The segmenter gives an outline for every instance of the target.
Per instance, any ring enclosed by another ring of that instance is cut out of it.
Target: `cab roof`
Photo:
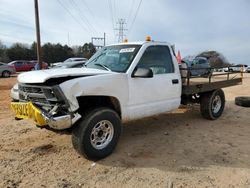
[[[171,46],[171,44],[167,42],[153,41],[139,41],[135,42],[126,42],[118,43],[107,45],[107,46],[122,45],[138,45],[151,44],[155,44],[153,45],[159,44],[163,44]]]

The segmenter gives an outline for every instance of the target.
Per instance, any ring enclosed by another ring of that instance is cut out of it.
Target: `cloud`
[[[249,20],[250,16],[250,4],[249,0],[223,0],[219,1],[215,0],[206,1],[194,0],[185,1],[183,0],[154,0],[156,1],[143,0],[134,24],[128,35],[129,41],[145,40],[146,35],[151,35],[152,39],[159,41],[166,41],[175,44],[176,48],[181,50],[182,56],[196,54],[205,50],[217,50],[226,56],[230,62],[241,63],[250,63],[249,53],[250,51],[250,24]],[[49,42],[55,43],[59,42],[63,44],[68,43],[68,34],[69,32],[70,45],[82,45],[83,43],[91,41],[91,37],[96,37],[103,36],[103,32],[106,32],[107,40],[108,45],[116,40],[113,29],[113,24],[116,28],[116,21],[120,18],[125,18],[128,22],[125,28],[130,28],[139,0],[115,1],[116,0],[74,0],[73,2],[68,0],[44,0],[39,2],[41,34],[42,43]],[[25,41],[29,43],[35,40],[35,35],[34,8],[33,1],[27,0],[17,1],[1,0],[0,15],[0,39],[4,42]],[[110,1],[112,5],[112,14],[108,4]],[[58,1],[60,1],[67,9],[63,8]],[[111,13],[114,18],[111,18]]]

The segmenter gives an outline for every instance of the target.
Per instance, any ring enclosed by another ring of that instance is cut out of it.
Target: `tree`
[[[206,51],[204,52],[203,52],[197,55],[197,56],[201,57],[205,57],[207,58],[209,63],[211,67],[217,68],[224,67],[230,65],[229,61],[220,53],[216,51]]]
[[[93,55],[95,54],[96,50],[93,44],[91,43],[85,43],[82,47],[83,58],[84,57],[88,59]]]
[[[37,60],[37,44],[38,43],[34,42],[31,44],[30,51],[30,59],[35,60]]]
[[[0,40],[0,62],[5,62],[5,63],[9,62],[9,59],[7,55],[7,49],[5,45],[4,46]]]
[[[14,44],[8,49],[7,50],[7,54],[9,58],[11,61],[16,60],[24,60],[22,59],[29,60],[30,58],[30,51],[27,45],[20,43],[16,43]]]
[[[73,56],[78,57],[83,57],[82,50],[81,46],[75,45],[76,46],[72,46],[72,50]]]
[[[43,60],[49,63],[61,62],[70,57],[74,56],[72,49],[66,45],[62,46],[61,44],[58,43],[58,44],[45,43],[42,48],[43,54]]]
[[[92,43],[86,43],[82,46],[74,46],[73,49],[66,45],[63,46],[59,43],[55,44],[49,43],[47,43],[42,46],[42,60],[48,63],[48,64],[57,62],[61,62],[68,58],[77,56],[80,57],[84,57],[89,58],[97,51]],[[36,42],[34,42],[29,46],[25,44],[19,43],[14,43],[10,48],[6,48],[0,41],[0,61],[7,62],[15,60],[37,60],[37,46]]]

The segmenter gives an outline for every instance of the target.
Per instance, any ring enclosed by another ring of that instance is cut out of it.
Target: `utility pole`
[[[41,48],[40,33],[39,17],[38,2],[38,0],[34,0],[35,12],[35,16],[36,30],[37,46],[37,60],[39,65],[39,69],[42,69],[42,65],[41,52]]]
[[[97,48],[95,49],[100,49],[104,46],[106,45],[106,33],[104,33],[104,37],[91,37],[91,43]],[[103,40],[103,45],[95,45],[94,42],[95,41],[97,40]]]
[[[70,40],[69,31],[68,34],[68,46],[70,46]]]
[[[118,19],[117,25],[118,23],[119,27],[114,29],[114,30],[118,30],[118,42],[123,42],[123,40],[125,36],[124,31],[128,30],[124,28],[124,26],[126,23],[125,19]]]
[[[106,33],[104,31],[104,47],[106,44]]]

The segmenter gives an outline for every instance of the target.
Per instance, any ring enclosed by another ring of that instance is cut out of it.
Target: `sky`
[[[124,31],[129,41],[144,41],[147,35],[151,36],[152,40],[159,41],[166,41],[174,44],[177,50],[180,50],[182,57],[189,55],[194,55],[207,50],[215,50],[221,53],[227,58],[230,63],[240,63],[250,65],[250,0],[153,0],[128,0],[124,1],[118,0],[39,0],[39,9],[41,36],[41,40],[42,44],[47,42],[56,43],[67,44],[71,46],[84,44],[91,41],[91,37],[103,37],[103,33],[106,32],[107,44],[111,44],[117,42],[117,36],[118,32],[113,30],[118,27],[117,23],[118,19],[125,19],[126,23],[124,26],[127,30]],[[0,41],[8,46],[16,42],[30,44],[36,40],[35,29],[34,0],[0,0]],[[101,41],[95,41],[95,44],[101,44]]]

